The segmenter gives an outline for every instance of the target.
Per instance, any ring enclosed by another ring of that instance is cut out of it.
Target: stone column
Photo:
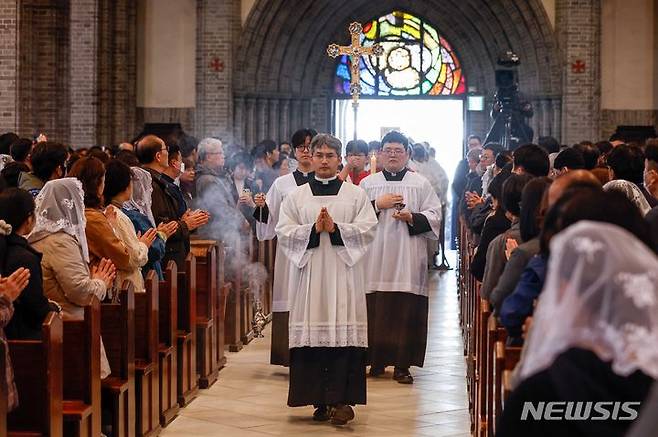
[[[257,133],[257,143],[268,138],[268,124],[269,120],[268,107],[268,99],[260,98],[257,102]]]
[[[280,127],[280,134],[282,138],[290,140],[292,136],[293,132],[290,126],[290,99],[282,99],[280,102],[280,115],[279,119]]]
[[[280,142],[286,140],[286,138],[283,138],[280,133],[281,127],[279,123],[279,99],[271,99],[269,102],[269,128],[268,137],[275,141]]]
[[[70,107],[70,129],[69,142],[74,148],[94,146],[97,142],[98,96],[97,92],[98,70],[97,54],[98,50],[98,0],[77,0],[70,3],[70,56],[69,83]]]
[[[18,45],[19,17],[18,3],[14,0],[0,0],[0,131],[5,132],[18,130],[18,67],[19,49]]]
[[[234,100],[234,110],[233,114],[234,118],[233,124],[234,128],[234,141],[238,144],[244,146],[245,144],[245,101],[243,97],[236,97]]]
[[[594,141],[599,139],[600,131],[601,89],[600,85],[601,75],[600,68],[601,58],[600,47],[601,25],[601,0],[556,0],[556,29],[563,58],[563,66],[562,139],[562,144],[572,144],[585,139]]]
[[[255,147],[257,143],[256,136],[257,132],[256,125],[256,99],[251,97],[246,99],[246,108],[245,127],[246,125],[245,136],[246,145],[249,149]]]

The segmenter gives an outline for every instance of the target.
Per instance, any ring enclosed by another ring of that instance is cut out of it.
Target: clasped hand
[[[335,224],[331,216],[330,216],[326,207],[322,207],[315,224],[315,228],[317,233],[326,232],[332,233],[335,229]]]
[[[413,224],[413,218],[412,214],[409,210],[405,209],[399,211],[397,210],[392,214],[392,218],[396,219],[397,220],[405,222],[409,224]]]

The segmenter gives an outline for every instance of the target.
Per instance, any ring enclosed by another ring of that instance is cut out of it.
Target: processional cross
[[[354,22],[349,25],[349,31],[351,35],[351,45],[347,46],[340,46],[337,44],[332,44],[328,46],[327,53],[330,57],[335,58],[340,55],[349,55],[351,63],[351,78],[350,93],[352,97],[352,102],[354,117],[354,139],[357,140],[357,119],[359,99],[361,94],[360,75],[360,62],[362,57],[367,56],[382,56],[384,53],[384,48],[378,43],[366,47],[361,45],[360,38],[363,31],[362,25],[358,22]]]

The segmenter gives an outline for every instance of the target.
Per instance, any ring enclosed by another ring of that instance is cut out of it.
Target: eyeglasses
[[[388,155],[404,155],[406,152],[406,150],[402,149],[383,149],[382,152]]]
[[[296,150],[302,152],[306,152],[310,151],[310,146],[302,145],[295,147]]]

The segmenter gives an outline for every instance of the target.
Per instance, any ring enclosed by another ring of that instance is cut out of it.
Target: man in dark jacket
[[[168,150],[163,140],[154,135],[148,135],[139,141],[137,145],[136,154],[144,169],[151,174],[153,187],[152,200],[152,211],[156,224],[167,223],[173,220],[178,222],[178,230],[166,240],[166,252],[163,262],[164,266],[170,259],[175,261],[179,271],[185,271],[185,259],[190,249],[190,232],[207,223],[209,218],[208,214],[203,211],[192,211],[188,210],[180,215],[178,200],[172,188],[162,175],[168,166]]]
[[[459,204],[467,185],[467,176],[469,173],[469,165],[467,160],[465,157],[458,165],[456,169],[452,184],[452,224],[451,249],[456,249],[456,237],[459,232]],[[481,138],[475,135],[468,136],[467,144],[468,148],[467,152],[472,149],[481,147]]]

